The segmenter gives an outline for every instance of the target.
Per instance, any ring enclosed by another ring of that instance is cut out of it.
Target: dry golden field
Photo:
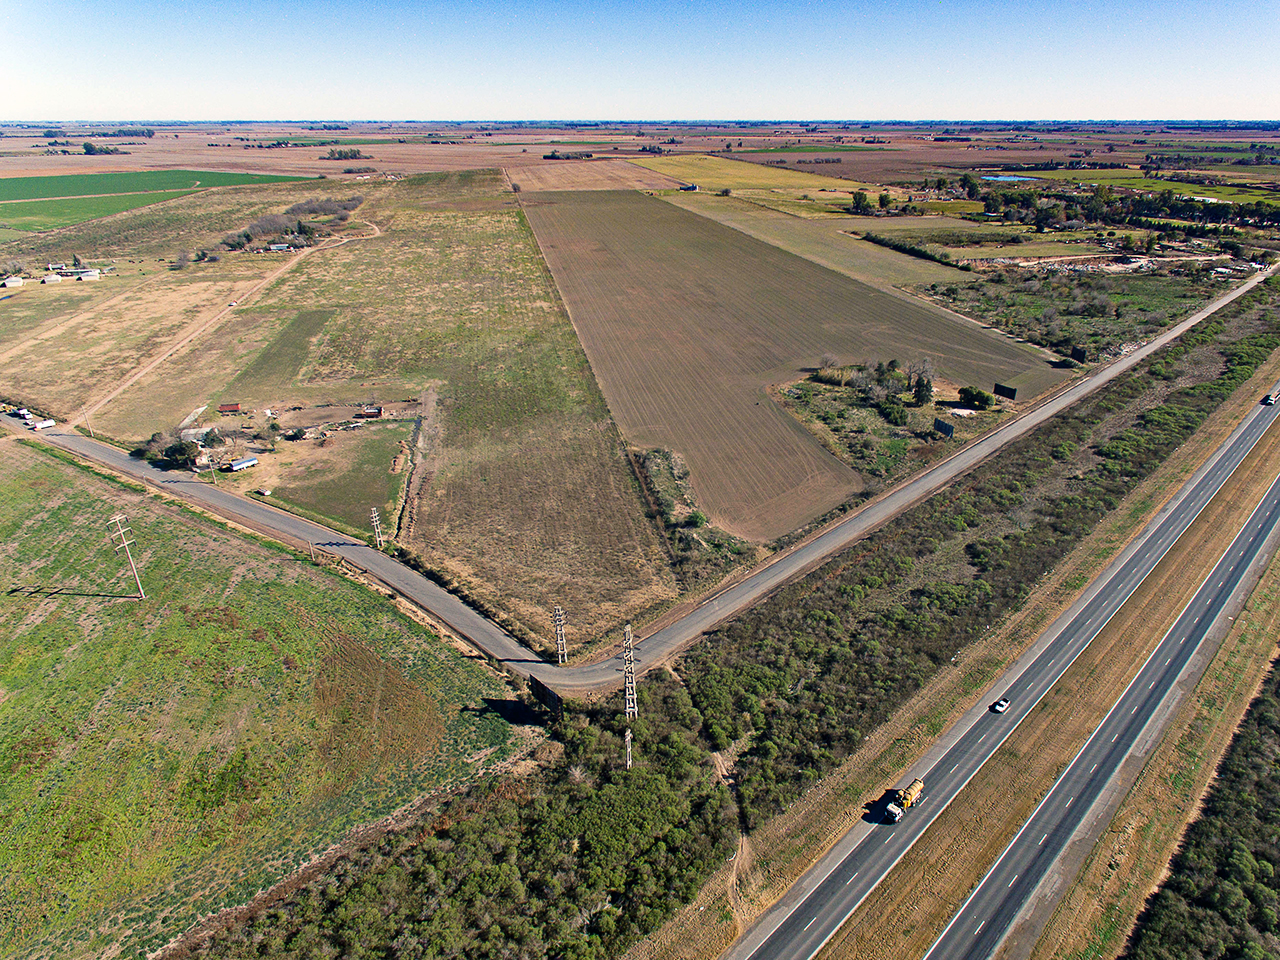
[[[840,463],[766,396],[766,385],[796,378],[830,352],[845,363],[929,357],[943,376],[961,385],[1016,381],[1031,396],[1062,377],[1038,353],[932,309],[874,289],[656,199],[632,192],[551,193],[526,202],[526,209],[614,415],[628,441],[643,448],[665,447],[678,451],[689,463],[698,500],[717,525],[748,539],[768,540],[788,532],[861,490],[859,475]]]

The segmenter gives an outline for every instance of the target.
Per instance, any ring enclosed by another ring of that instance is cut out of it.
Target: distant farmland
[[[836,460],[765,395],[764,386],[797,377],[829,352],[845,363],[930,357],[942,376],[960,385],[1015,381],[1029,394],[1043,390],[1062,376],[1035,352],[942,313],[875,289],[661,201],[631,192],[550,193],[527,205],[527,212],[617,422],[632,444],[675,449],[687,459],[702,507],[726,530],[755,539],[770,539],[793,529],[862,489],[859,475]]]

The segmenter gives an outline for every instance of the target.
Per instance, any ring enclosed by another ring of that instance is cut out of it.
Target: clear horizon
[[[820,118],[960,118],[950,122],[1055,122],[1054,118],[1107,118],[1097,121],[1280,120],[1280,60],[1265,51],[1280,48],[1280,3],[1137,0],[1122,5],[1084,0],[887,0],[761,2],[745,5],[654,0],[631,4],[570,0],[482,2],[463,8],[439,2],[283,0],[269,7],[240,0],[200,9],[176,0],[69,0],[54,18],[33,0],[11,0],[0,20],[12,41],[0,68],[10,123],[102,122],[124,118],[166,118],[171,122],[293,122],[300,118],[377,118],[369,122],[514,122],[511,117],[574,117],[579,122],[613,122],[613,118],[656,117],[648,123]]]

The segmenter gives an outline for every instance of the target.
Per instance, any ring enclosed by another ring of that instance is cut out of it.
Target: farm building
[[[374,419],[381,418],[383,414],[383,407],[376,405],[365,405],[357,416],[364,419]]]
[[[237,402],[238,403],[227,403],[219,405],[218,410],[218,414],[236,414],[241,412],[241,404]]]
[[[41,278],[41,283],[44,284],[59,283],[63,279],[61,275],[55,272],[56,273],[50,273]]]
[[[683,192],[697,192],[699,189],[698,185],[694,183],[679,186],[679,190]]]
[[[77,281],[96,281],[100,279],[101,273],[99,269],[95,268],[87,269],[74,269],[65,272],[65,275]]]
[[[278,243],[268,245],[268,250],[274,252],[288,252],[291,248],[288,244]]]
[[[62,271],[66,270],[66,263],[48,263],[46,268],[50,271]]]
[[[250,468],[258,464],[258,459],[255,457],[246,457],[231,462],[229,466],[230,471],[237,472]]]
[[[24,281],[22,277],[16,276],[12,276],[0,281],[0,286],[7,288],[20,287],[23,285]]]

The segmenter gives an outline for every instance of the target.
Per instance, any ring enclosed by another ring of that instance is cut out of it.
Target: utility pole
[[[634,647],[631,623],[625,625],[623,650],[624,670],[624,704],[625,716],[628,720],[638,718],[638,710],[636,692],[636,680]]]
[[[382,550],[384,546],[384,538],[381,527],[380,516],[376,506],[371,509],[371,519],[378,550]]]
[[[567,651],[565,635],[565,622],[564,613],[560,605],[554,606],[554,625],[557,650],[558,664],[563,665],[567,662]]]
[[[137,600],[145,599],[145,593],[134,561],[131,554],[130,546],[136,542],[132,537],[132,532],[130,527],[125,526],[127,519],[124,514],[115,514],[108,522],[115,525],[111,532],[112,541],[119,537],[120,543],[114,547],[117,555],[122,548],[125,552],[138,588]]]

